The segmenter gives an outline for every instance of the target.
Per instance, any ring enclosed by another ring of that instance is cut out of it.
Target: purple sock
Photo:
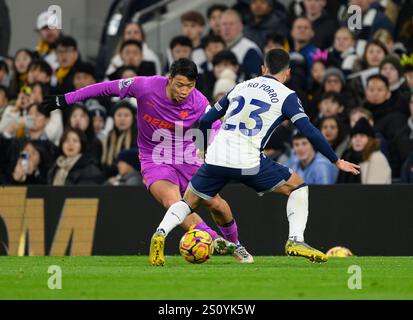
[[[237,225],[235,220],[232,220],[230,223],[225,226],[218,226],[218,227],[226,240],[230,241],[238,245],[239,243],[238,236],[238,232]]]
[[[196,224],[194,228],[195,229],[201,230],[206,232],[210,234],[213,240],[219,238],[219,235],[204,222],[199,222],[201,223]]]

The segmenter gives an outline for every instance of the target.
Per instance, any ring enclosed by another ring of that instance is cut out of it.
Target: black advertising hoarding
[[[144,187],[108,187],[102,186],[64,187],[31,186],[26,188],[12,188],[8,187],[0,189],[0,254],[19,255],[131,255],[148,254],[149,241],[153,232],[161,220],[165,211],[152,197]],[[339,245],[349,247],[355,255],[413,255],[413,186],[402,185],[388,186],[365,186],[340,185],[336,186],[310,186],[310,214],[305,235],[308,242],[325,251],[334,246]],[[260,198],[251,190],[243,186],[229,184],[221,194],[229,203],[237,220],[241,242],[255,255],[284,255],[284,244],[288,234],[288,224],[285,209],[287,197],[276,194],[267,194]],[[178,243],[183,231],[177,227],[167,239],[166,254],[178,254]],[[200,209],[199,213],[213,227],[214,225],[206,209]]]

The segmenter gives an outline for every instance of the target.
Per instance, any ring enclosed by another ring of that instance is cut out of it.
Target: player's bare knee
[[[169,209],[173,204],[178,202],[179,200],[172,198],[165,198],[163,199],[162,200],[162,205],[165,209]]]

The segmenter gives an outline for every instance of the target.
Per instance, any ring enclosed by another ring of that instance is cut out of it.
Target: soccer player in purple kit
[[[43,106],[49,110],[67,108],[71,105],[89,98],[99,96],[118,96],[122,99],[128,97],[136,97],[138,104],[137,113],[139,158],[141,162],[141,171],[145,184],[155,199],[167,209],[173,204],[181,200],[191,178],[202,164],[193,156],[188,158],[188,150],[191,155],[196,149],[191,135],[189,140],[185,134],[197,124],[209,107],[209,103],[202,93],[195,88],[196,80],[198,75],[196,65],[189,59],[179,59],[172,64],[169,77],[157,76],[147,77],[139,76],[132,78],[104,82],[92,85],[64,95],[50,96],[45,98]],[[194,213],[186,217],[180,224],[184,230],[199,229],[208,232],[214,240],[214,246],[217,252],[223,254],[231,253],[240,263],[254,263],[253,258],[239,242],[237,225],[227,202],[217,195],[206,204],[215,222],[225,238],[221,237],[204,222],[198,214]],[[151,252],[150,257],[156,253]],[[163,251],[163,247],[158,249]]]

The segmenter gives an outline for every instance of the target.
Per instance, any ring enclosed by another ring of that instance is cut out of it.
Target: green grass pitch
[[[367,257],[333,258],[324,264],[314,264],[303,258],[283,257],[255,257],[256,263],[252,265],[240,265],[231,257],[215,256],[204,264],[194,265],[187,263],[180,256],[167,257],[167,265],[155,268],[148,266],[147,257],[139,256],[104,257],[93,257],[0,257],[0,299],[148,299],[249,299],[413,299],[413,257]],[[50,290],[47,285],[50,275],[47,268],[51,265],[59,265],[62,271],[62,290]],[[348,273],[348,268],[353,265],[360,266],[362,274],[362,289],[348,289],[348,279],[353,275]]]

